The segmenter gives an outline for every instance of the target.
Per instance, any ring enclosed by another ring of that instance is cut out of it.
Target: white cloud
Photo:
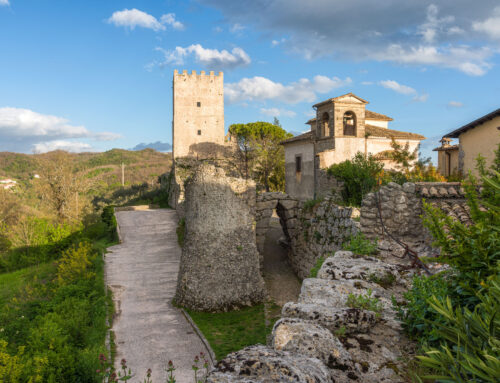
[[[402,64],[423,65],[433,65],[456,69],[469,75],[476,76],[484,75],[491,66],[487,61],[492,55],[493,51],[489,48],[485,47],[475,48],[463,45],[454,47],[440,48],[422,45],[405,48],[397,44],[388,47],[385,51],[377,53],[374,58],[380,61],[394,61]]]
[[[284,109],[276,108],[261,108],[260,111],[262,114],[273,117],[278,117],[282,116],[287,117],[295,117],[296,115],[297,114],[293,111]]]
[[[171,25],[174,29],[178,30],[182,30],[185,28],[183,23],[182,23],[175,19],[175,14],[173,13],[170,13],[162,15],[161,19],[160,19],[162,24]]]
[[[238,23],[236,23],[231,26],[230,31],[231,33],[235,34],[239,33],[245,29],[246,29],[246,27]]]
[[[497,0],[482,0],[471,5],[470,0],[434,0],[430,2],[419,0],[389,1],[343,0],[339,6],[331,7],[331,0],[255,0],[251,2],[236,2],[232,0],[198,0],[220,9],[228,23],[253,23],[255,30],[261,31],[263,35],[288,52],[299,54],[308,59],[327,58],[362,61],[367,60],[387,61],[405,65],[438,67],[456,70],[472,76],[484,75],[491,67],[491,59],[500,52],[497,47],[487,44],[477,32],[486,33],[496,40],[500,34],[500,10],[492,16],[492,10],[499,5]],[[286,35],[287,41],[279,44],[279,37]]]
[[[70,152],[76,152],[76,153],[93,151],[92,146],[86,143],[69,141],[59,140],[44,142],[38,143],[33,145],[33,153],[44,153],[56,150],[62,150]]]
[[[219,33],[223,32],[223,29],[219,26],[217,26],[213,28],[213,30],[215,33]]]
[[[317,99],[317,93],[326,93],[332,90],[347,85],[353,81],[349,78],[343,80],[336,77],[329,78],[329,77],[318,75],[311,80],[304,78],[286,85],[278,83],[264,77],[243,78],[238,83],[229,83],[225,85],[225,95],[228,102],[232,103],[247,100],[251,101],[260,100],[276,100],[291,104],[295,104],[301,102],[311,102]]]
[[[415,89],[405,85],[400,84],[397,82],[393,80],[386,80],[378,82],[380,83],[378,84],[382,86],[385,88],[390,89],[398,93],[406,95],[415,94],[418,92]]]
[[[46,142],[66,139],[83,138],[92,139],[98,141],[105,141],[114,140],[120,137],[117,133],[101,132],[95,133],[90,131],[83,126],[76,126],[70,123],[66,118],[38,113],[28,109],[8,107],[2,107],[0,110],[0,141],[4,150],[8,148],[17,151],[27,151],[33,145],[42,142]]]
[[[412,101],[417,102],[426,102],[429,96],[427,93],[420,94],[413,88],[406,85],[401,84],[396,81],[392,80],[385,80],[383,81],[379,81],[378,84],[383,87],[404,95],[413,95]]]
[[[233,48],[230,52],[226,50],[221,50],[204,48],[199,44],[194,44],[187,47],[176,47],[173,51],[169,51],[162,48],[156,48],[156,50],[161,51],[164,55],[164,60],[159,63],[155,63],[161,67],[169,64],[178,65],[183,65],[186,57],[192,55],[194,56],[196,62],[212,69],[221,69],[225,68],[229,69],[250,64],[251,60],[247,53],[241,48],[237,47]]]
[[[494,39],[500,39],[500,5],[494,9],[492,17],[487,18],[483,21],[477,21],[472,24],[473,30],[484,33],[490,37]]]
[[[461,102],[457,101],[450,101],[447,105],[448,107],[455,108],[460,108],[464,106],[465,105]]]
[[[0,0],[0,6],[9,6],[10,4],[9,0]]]
[[[147,13],[134,8],[135,9],[125,9],[121,11],[115,11],[107,21],[112,24],[133,30],[137,27],[141,27],[154,30],[155,31],[161,31],[166,30],[165,25],[169,25],[178,30],[184,29],[184,25],[182,23],[175,19],[175,14],[171,13],[165,14],[161,16],[160,20],[153,16]]]

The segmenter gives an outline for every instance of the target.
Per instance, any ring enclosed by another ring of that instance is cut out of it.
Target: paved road
[[[119,226],[122,243],[110,248],[106,258],[106,272],[107,282],[113,292],[117,314],[113,324],[117,349],[116,364],[124,357],[136,375],[132,382],[142,381],[148,368],[153,369],[153,378],[155,382],[164,382],[166,374],[164,368],[168,360],[172,360],[177,368],[176,372],[177,382],[181,383],[193,381],[191,368],[193,359],[200,351],[208,354],[203,344],[179,310],[172,306],[171,301],[175,293],[181,250],[177,243],[176,229],[178,220],[175,210],[160,209],[154,210],[117,212],[116,215]]]

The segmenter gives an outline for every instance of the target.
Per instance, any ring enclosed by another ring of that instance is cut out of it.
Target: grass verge
[[[223,358],[229,353],[236,351],[248,346],[256,344],[266,344],[267,335],[271,332],[273,324],[266,326],[265,308],[263,303],[255,306],[233,311],[217,313],[199,312],[187,309],[186,310],[210,344],[218,361]]]

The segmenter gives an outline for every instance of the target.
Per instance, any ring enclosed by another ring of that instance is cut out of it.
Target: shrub
[[[343,182],[342,197],[345,204],[361,207],[363,196],[372,191],[377,185],[377,178],[384,165],[380,163],[371,155],[366,156],[359,152],[352,159],[337,164],[333,164],[328,170],[328,174]]]
[[[376,255],[378,252],[377,245],[377,241],[372,241],[366,238],[362,232],[358,232],[350,237],[348,241],[344,242],[342,246],[343,250],[351,251],[357,255]]]
[[[310,199],[305,201],[303,205],[303,210],[311,212],[314,208],[316,206],[322,202],[323,200],[323,198],[317,198],[315,199]]]
[[[19,347],[18,351],[16,355],[10,355],[7,349],[8,344],[5,340],[0,340],[0,382],[16,382],[20,381],[21,374],[25,368],[22,361],[24,351],[24,347]]]
[[[367,293],[358,295],[350,293],[348,296],[346,303],[348,307],[355,308],[372,311],[376,313],[376,317],[379,317],[381,312],[383,308],[381,303],[379,299],[371,296],[372,294],[372,290],[368,289]]]
[[[92,263],[92,259],[96,256],[90,243],[86,242],[81,242],[81,243],[64,251],[57,267],[57,280],[59,284],[63,285],[71,283],[79,279],[91,279],[95,274],[89,270]]]
[[[439,348],[425,348],[425,356],[418,357],[422,365],[433,369],[437,373],[421,378],[450,382],[497,382],[500,375],[500,318],[498,314],[500,310],[500,269],[497,268],[497,274],[491,277],[482,292],[476,295],[480,303],[472,311],[466,308],[454,307],[450,298],[440,298],[433,296],[429,301],[430,307],[443,319],[435,331],[439,337],[445,341]]]
[[[433,296],[440,298],[445,298],[449,293],[449,285],[448,278],[441,273],[435,276],[414,276],[413,281],[412,288],[404,294],[405,304],[400,304],[393,302],[398,313],[398,317],[402,320],[404,328],[411,338],[416,339],[422,344],[437,344],[441,338],[434,332],[438,323],[442,323],[440,316],[433,310],[429,306],[428,299]]]

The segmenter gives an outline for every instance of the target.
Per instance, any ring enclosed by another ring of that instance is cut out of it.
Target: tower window
[[[301,172],[302,162],[302,157],[299,155],[295,157],[295,162],[296,172],[299,173]]]
[[[199,135],[201,135],[201,130],[198,130],[197,133]]]
[[[201,102],[197,102],[197,107],[201,107]]]

